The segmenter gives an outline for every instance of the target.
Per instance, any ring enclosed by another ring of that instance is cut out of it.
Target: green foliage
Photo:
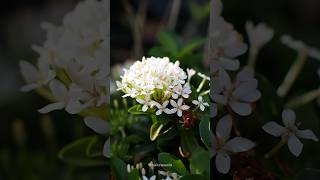
[[[128,176],[128,180],[140,180],[139,173],[140,172],[136,169],[134,169],[134,170],[130,172]]]
[[[210,154],[209,152],[204,150],[203,148],[199,147],[193,152],[191,158],[189,159],[190,161],[190,169],[192,174],[200,174],[205,175],[208,177],[210,177]]]
[[[183,128],[180,132],[181,148],[182,146],[183,151],[189,153],[193,153],[199,146],[198,142],[194,135],[193,136],[193,132],[190,130],[183,130]]]
[[[93,148],[92,141],[96,141],[96,136],[91,136],[89,137],[81,138],[66,146],[60,151],[58,157],[62,160],[68,163],[79,166],[96,166],[107,165],[107,162],[105,158],[101,156],[97,158],[97,153],[92,151],[95,149]]]
[[[126,165],[122,160],[117,157],[111,157],[110,160],[110,164],[111,168],[115,175],[116,179],[122,180],[127,179],[128,175],[126,167]],[[134,177],[133,174],[132,176]]]
[[[154,122],[156,123],[153,123],[150,129],[150,137],[151,141],[153,141],[158,137],[160,132],[164,125],[163,124],[159,122]]]
[[[200,119],[199,127],[199,131],[202,142],[206,145],[207,149],[208,148],[212,147],[211,143],[210,134],[210,119],[209,115],[203,115]]]
[[[184,175],[182,176],[189,174],[189,173],[186,168],[182,161],[178,158],[174,156],[169,153],[162,153],[158,154],[158,159],[159,163],[165,165],[169,165],[167,166],[163,166],[164,169],[171,172],[175,172],[179,174],[180,175]]]
[[[192,67],[196,69],[198,69],[201,67],[202,53],[201,51],[197,51],[203,46],[205,42],[205,38],[196,38],[188,42],[186,42],[182,43],[180,39],[174,33],[166,31],[160,31],[159,35],[158,33],[158,38],[160,45],[154,47],[150,49],[149,54],[149,55],[159,57],[168,57],[172,60],[174,61],[179,60],[182,64],[183,66],[188,67]],[[186,45],[181,45],[184,44]]]

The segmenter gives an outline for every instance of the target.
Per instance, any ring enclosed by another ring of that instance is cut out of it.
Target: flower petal
[[[91,129],[97,133],[100,134],[105,134],[109,132],[111,128],[110,127],[109,123],[102,119],[101,118],[89,116],[90,117],[85,117],[84,120],[85,124]]]
[[[230,162],[231,160],[228,154],[223,151],[222,152],[218,152],[216,158],[215,164],[217,169],[220,173],[227,174],[230,169]]]
[[[71,114],[76,114],[80,112],[84,107],[79,101],[71,100],[67,103],[65,110],[66,109],[67,112]]]
[[[252,111],[251,108],[250,104],[246,103],[244,103],[236,101],[233,101],[229,103],[229,104],[233,111],[242,116],[246,116],[251,114]]]
[[[216,129],[216,135],[219,137],[217,138],[221,138],[225,141],[229,139],[231,130],[232,128],[232,117],[229,115],[227,115],[223,117],[218,121]]]
[[[242,152],[247,151],[251,149],[255,146],[255,143],[248,139],[241,137],[236,137],[232,139],[225,144],[225,147],[228,151],[236,153],[238,152]]]
[[[285,133],[286,129],[278,124],[278,123],[271,121],[273,122],[269,122],[265,124],[262,128],[264,131],[274,136],[277,136],[278,137]]]
[[[49,83],[51,84],[49,85],[52,92],[54,96],[60,99],[62,99],[66,96],[67,92],[67,90],[64,84],[57,80],[53,80]]]
[[[293,155],[297,157],[301,154],[303,147],[303,145],[299,139],[294,135],[290,135],[288,139],[288,147],[290,151]]]
[[[62,102],[57,102],[55,103],[49,104],[46,106],[38,110],[38,112],[45,114],[46,113],[50,112],[54,110],[59,110],[64,108],[64,103]]]
[[[293,110],[289,109],[284,109],[286,110],[283,110],[282,114],[282,118],[283,122],[286,127],[290,127],[295,126],[296,115],[295,114]]]
[[[110,139],[109,137],[105,143],[104,142],[103,150],[103,154],[105,157],[110,158],[111,154],[110,148],[111,150],[110,143]]]
[[[317,142],[318,140],[318,138],[316,136],[311,130],[307,129],[308,130],[297,130],[296,133],[297,136],[304,139],[310,139]]]

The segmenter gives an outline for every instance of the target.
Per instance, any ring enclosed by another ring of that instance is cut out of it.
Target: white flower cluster
[[[210,46],[211,56],[210,68],[212,79],[210,84],[211,88],[211,92],[210,96],[212,101],[210,109],[210,112],[212,119],[218,115],[218,106],[226,107],[229,114],[235,113],[242,116],[249,116],[252,112],[251,104],[258,100],[261,96],[261,93],[257,90],[258,82],[254,77],[254,72],[252,68],[248,67],[243,68],[232,81],[228,71],[237,71],[240,67],[240,63],[236,58],[246,52],[248,48],[246,44],[242,42],[242,39],[239,33],[233,29],[233,25],[225,21],[223,17],[221,17],[222,8],[222,4],[220,0],[214,0],[214,8],[216,8],[216,12],[211,19],[214,26],[210,41],[213,41],[213,45]],[[231,160],[229,154],[243,152],[252,149],[256,144],[246,138],[236,137],[229,140],[233,122],[232,115],[225,115],[219,120],[215,129],[216,133],[211,135],[213,140],[212,145],[212,156],[216,157],[215,163],[218,171],[224,174],[229,173]],[[252,26],[250,31],[254,31]]]
[[[137,163],[136,166],[135,166],[128,164],[127,165],[127,172],[129,173],[135,169],[139,171],[142,177],[141,179],[144,180],[156,180],[157,178],[156,172],[154,168],[154,164],[151,160],[148,164],[148,166],[151,171],[148,172],[152,172],[149,178],[148,178],[146,169],[144,168],[142,163]],[[183,176],[178,175],[177,173],[173,173],[168,171],[162,171],[161,170],[157,171],[159,175],[160,175],[162,180],[177,180],[181,178]]]
[[[50,23],[42,23],[42,28],[46,30],[46,40],[42,46],[32,46],[33,50],[40,54],[36,66],[26,61],[21,61],[20,66],[23,77],[28,84],[22,87],[22,91],[29,91],[35,89],[44,89],[50,92],[57,101],[39,110],[42,114],[53,110],[65,108],[68,113],[77,114],[85,108],[92,107],[98,107],[107,103],[107,84],[108,80],[107,76],[109,72],[107,61],[106,42],[107,44],[107,0],[98,1],[96,0],[87,0],[79,3],[73,11],[64,16],[62,26],[56,26]]]
[[[62,25],[56,26],[50,23],[42,23],[42,27],[46,32],[46,40],[42,46],[31,46],[39,55],[35,65],[26,61],[21,61],[20,66],[21,72],[27,84],[20,89],[23,91],[38,90],[41,94],[50,98],[54,102],[40,109],[39,113],[47,113],[54,110],[64,109],[71,114],[77,114],[87,108],[95,107],[99,108],[106,104],[108,100],[107,92],[108,86],[107,84],[109,71],[107,62],[107,51],[106,47],[108,22],[107,13],[107,0],[86,0],[79,3],[73,11],[64,16]],[[104,135],[110,133],[110,125],[103,119],[99,117],[90,116],[84,118],[85,124],[97,133]],[[102,152],[105,157],[110,157],[110,137],[104,144]]]
[[[231,80],[229,72],[238,70],[240,66],[239,62],[236,58],[247,51],[247,46],[242,42],[242,38],[233,28],[232,24],[228,23],[221,17],[222,7],[221,0],[213,0],[213,15],[211,18],[211,24],[214,24],[213,32],[210,32],[210,50],[212,53],[210,56],[212,82],[210,83],[212,93],[210,94],[212,102],[210,112],[212,119],[218,116],[218,106],[224,106],[228,113],[220,115],[222,118],[218,120],[215,130],[215,134],[211,132],[212,140],[211,144],[213,149],[212,154],[215,159],[216,168],[221,173],[225,174],[229,172],[231,165],[230,154],[242,152],[252,149],[255,145],[252,141],[238,136],[233,138],[230,135],[233,128],[234,113],[241,116],[249,116],[252,112],[252,108],[251,104],[257,101],[261,97],[261,93],[257,90],[258,82],[254,77],[254,73],[253,69],[258,52],[262,47],[272,39],[274,34],[273,30],[263,23],[254,26],[252,22],[247,22],[246,27],[250,44],[249,59],[248,63],[250,67],[244,67],[241,71],[237,73],[234,80]],[[297,126],[301,125],[295,123],[295,113],[291,110],[284,110],[282,116],[284,127],[275,122],[268,122],[261,128],[266,132],[274,136],[282,138],[281,142],[264,157],[268,158],[284,144],[288,144],[290,152],[296,156],[300,155],[302,151],[303,145],[298,138],[307,139],[318,141],[316,135],[310,130],[299,130]],[[283,83],[285,87],[282,93],[278,93],[279,96],[286,94],[293,82],[290,78],[294,80],[302,66],[306,57],[311,57],[316,59],[320,59],[320,52],[316,49],[307,45],[301,41],[294,40],[288,35],[281,36],[281,42],[291,48],[297,50],[300,58],[296,61],[303,61],[294,64],[293,69],[296,71],[289,71],[288,76]],[[312,91],[311,95],[313,98],[314,94]]]
[[[173,63],[166,57],[162,58],[156,57],[151,57],[147,58],[143,57],[142,61],[137,61],[128,69],[124,69],[124,74],[121,78],[121,82],[119,81],[116,82],[119,90],[125,93],[124,97],[128,97],[135,98],[138,103],[142,104],[142,111],[146,111],[150,108],[157,107],[156,115],[159,115],[163,113],[170,114],[176,113],[180,118],[183,111],[190,109],[190,107],[184,103],[184,99],[189,98],[191,93],[192,93],[190,84],[189,84],[191,77],[195,74],[195,70],[188,69],[186,74],[179,66],[179,60]],[[201,110],[204,111],[203,104],[194,102],[194,104],[201,106]],[[173,109],[168,108],[169,102]]]

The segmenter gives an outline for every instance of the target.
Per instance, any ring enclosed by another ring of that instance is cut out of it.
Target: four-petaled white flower
[[[170,110],[170,114],[176,113],[177,111],[177,115],[180,117],[182,116],[182,112],[189,109],[191,107],[187,105],[184,105],[183,103],[183,99],[181,98],[177,100],[179,101],[175,102],[174,100],[170,100],[170,103],[173,107],[174,108]]]
[[[154,175],[149,178],[147,176],[143,176],[142,179],[145,180],[156,180],[156,176]]]
[[[255,26],[254,26],[253,22],[249,21],[247,22],[246,23],[246,30],[248,35],[251,48],[258,50],[259,49],[271,40],[274,34],[273,29],[272,29],[265,24],[264,23],[260,23]]]
[[[188,83],[192,77],[196,74],[196,71],[195,70],[191,68],[192,69],[187,68],[187,69]]]
[[[226,84],[222,91],[222,95],[218,93],[212,94],[212,98],[215,102],[220,103],[224,105],[228,105],[233,111],[242,116],[246,116],[251,114],[252,111],[251,104],[252,103],[256,101],[261,97],[261,93],[257,90],[258,82],[254,77],[254,73],[252,69],[248,67],[245,67],[244,69],[237,74],[236,81],[232,84],[230,80]]]
[[[152,101],[148,98],[143,99],[137,98],[136,101],[141,104],[143,105],[142,110],[144,112],[146,112],[147,111],[149,107],[153,107],[154,106],[154,102]]]
[[[39,68],[38,70],[35,66],[30,63],[26,61],[20,61],[19,66],[20,64],[20,69],[23,77],[28,84],[22,87],[21,90],[25,92],[28,91],[35,89],[47,84],[50,81],[55,78],[56,74],[53,70],[50,69],[48,64],[44,63],[40,63],[38,64]]]
[[[218,121],[216,129],[216,134],[214,135],[211,131],[213,149],[212,156],[216,156],[215,163],[217,169],[220,173],[227,174],[230,169],[230,164],[231,160],[229,154],[232,153],[236,153],[243,152],[247,151],[251,149],[255,146],[255,143],[245,138],[241,137],[236,137],[230,140],[229,140],[232,127],[232,119],[230,115],[226,115]]]
[[[94,131],[99,134],[104,135],[108,133],[110,133],[111,128],[109,123],[106,121],[100,118],[96,117],[89,116],[84,118],[84,121],[87,126]],[[105,142],[103,146],[102,152],[105,157],[110,158],[111,151],[110,150],[110,138],[108,138]]]
[[[59,110],[65,108],[66,111],[71,114],[76,114],[80,112],[85,106],[80,103],[79,99],[83,96],[83,92],[81,91],[76,87],[72,85],[71,85],[69,91],[64,85],[64,84],[57,80],[52,80],[50,83],[50,89],[53,95],[56,99],[59,102],[52,103],[38,110],[41,113],[46,113],[50,112],[54,110]]]
[[[177,173],[173,173],[166,171],[158,171],[159,174],[165,177],[165,179],[163,180],[178,180],[181,176],[180,177]]]
[[[202,96],[200,96],[199,95],[198,100],[193,100],[192,103],[200,107],[200,110],[203,111],[205,110],[205,106],[209,107],[209,104],[208,103],[204,101]]]
[[[156,111],[156,115],[159,115],[163,113],[161,112],[164,112],[168,114],[170,113],[170,111],[167,107],[169,103],[169,101],[164,101],[162,105],[159,103],[155,102],[155,106],[159,109]]]
[[[301,154],[303,148],[303,144],[301,142],[298,138],[305,139],[310,139],[314,141],[318,141],[318,139],[312,131],[308,129],[304,130],[300,130],[299,131],[298,126],[300,126],[295,124],[296,117],[295,112],[289,109],[287,109],[282,112],[282,120],[285,127],[284,127],[280,125],[276,122],[269,122],[265,124],[262,128],[263,130],[272,135],[278,137],[282,137],[282,139],[288,143],[288,147],[291,153],[297,157]]]
[[[189,98],[189,94],[192,92],[191,89],[190,85],[189,84],[185,84],[183,87],[180,83],[174,90],[173,95],[172,93],[172,98],[177,99],[180,97],[178,96],[182,96],[184,98]]]

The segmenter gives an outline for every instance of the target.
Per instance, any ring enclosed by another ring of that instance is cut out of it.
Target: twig
[[[168,29],[170,30],[174,30],[176,26],[181,6],[181,0],[172,0],[172,6],[169,17],[168,22]]]

